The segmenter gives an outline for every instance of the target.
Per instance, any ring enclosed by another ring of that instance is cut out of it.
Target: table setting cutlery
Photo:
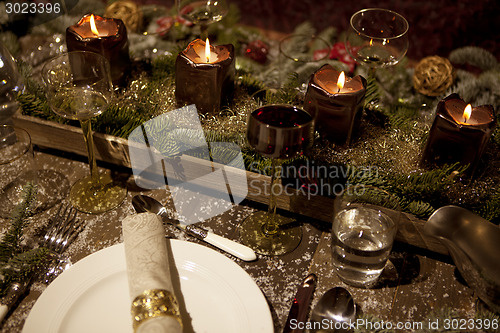
[[[72,207],[61,205],[51,221],[44,236],[39,240],[38,245],[48,249],[52,258],[51,263],[37,273],[35,272],[26,277],[22,280],[13,282],[9,287],[7,294],[0,302],[0,321],[3,320],[18,301],[26,292],[34,280],[39,279],[46,284],[51,281],[71,264],[68,259],[63,257],[63,253],[77,236],[83,228],[83,224],[76,217],[78,212]]]
[[[132,200],[132,204],[137,213],[147,212],[151,212],[160,216],[163,222],[173,225],[187,234],[196,238],[204,241],[244,261],[252,261],[257,259],[256,254],[251,248],[213,233],[193,224],[184,224],[179,220],[171,218],[163,205],[154,198],[144,195],[135,195]]]
[[[292,333],[290,332],[298,333],[303,331],[303,329],[294,328],[297,324],[301,323],[305,323],[309,310],[309,308],[317,282],[317,278],[315,274],[309,274],[303,281],[299,287],[295,296],[284,327],[283,333]]]
[[[356,319],[356,305],[352,296],[349,291],[344,288],[339,286],[331,288],[322,295],[312,310],[308,323],[307,321],[309,310],[318,280],[315,274],[311,272],[303,281],[299,286],[290,309],[283,331],[283,333],[300,333],[306,331],[311,333],[318,332],[349,332]]]
[[[353,298],[349,291],[342,287],[335,287],[330,289],[322,295],[318,302],[312,311],[310,321],[312,322],[313,328],[310,332],[347,332],[356,319],[356,306]],[[319,326],[319,329],[314,328],[314,325]]]

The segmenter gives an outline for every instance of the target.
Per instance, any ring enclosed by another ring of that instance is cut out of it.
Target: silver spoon
[[[351,324],[355,324],[356,308],[354,300],[349,291],[342,287],[334,287],[324,293],[312,311],[311,318],[311,322],[313,328],[310,332],[348,332]]]
[[[151,197],[143,195],[135,195],[132,200],[132,204],[137,213],[147,212],[151,212],[156,214],[161,217],[164,222],[175,226],[188,234],[215,246],[245,261],[251,261],[256,260],[256,254],[251,248],[231,240],[215,234],[193,224],[182,224],[179,220],[169,217],[167,210],[162,204],[155,199]]]

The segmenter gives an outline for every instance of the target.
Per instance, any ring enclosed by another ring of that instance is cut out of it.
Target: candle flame
[[[91,31],[97,36],[99,36],[99,31],[97,29],[95,22],[94,15],[92,14],[90,18],[90,23]]]
[[[207,63],[210,63],[211,59],[211,55],[210,44],[208,37],[206,40],[205,52],[206,60]]]
[[[369,46],[372,47],[373,45],[373,39],[370,39]]]
[[[343,70],[338,77],[337,86],[339,90],[343,88],[345,83],[345,75]]]
[[[471,104],[469,104],[465,107],[463,115],[465,122],[467,122],[470,118],[472,111],[472,109]]]

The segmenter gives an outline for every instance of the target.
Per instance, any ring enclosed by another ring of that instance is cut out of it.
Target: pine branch
[[[376,77],[369,75],[367,81],[367,87],[365,97],[365,108],[369,108],[371,104],[373,104],[377,103],[380,99],[381,95],[380,88],[377,81]]]
[[[430,204],[431,203],[420,201],[422,200],[417,200],[419,201],[405,202],[403,201],[401,205],[402,206],[402,210],[411,214],[418,218],[425,219],[426,219],[437,209]]]
[[[347,182],[354,185],[361,184],[374,186],[383,188],[386,182],[383,176],[376,171],[371,168],[358,167],[348,163],[347,168]]]
[[[266,93],[266,102],[269,104],[294,104],[296,101],[298,93],[298,89],[297,89],[299,85],[298,80],[298,73],[291,73],[288,78],[283,88],[274,91],[268,90]]]
[[[22,198],[22,202],[16,206],[10,218],[10,227],[0,242],[0,264],[6,264],[12,256],[20,252],[20,244],[23,238],[23,230],[26,224],[26,220],[32,213],[31,208],[32,210],[36,197],[36,186],[29,184],[23,188]]]
[[[5,276],[9,277],[5,280],[15,281],[19,281],[28,278],[39,269],[43,267],[47,263],[47,259],[51,256],[50,250],[44,247],[37,247],[39,248],[30,249],[26,251],[15,254],[1,269],[1,273]]]
[[[252,74],[246,73],[241,76],[239,81],[240,87],[242,87],[249,95],[253,96],[259,93],[259,92],[263,92],[267,89],[264,83],[256,78]]]
[[[472,46],[462,47],[451,52],[449,56],[449,60],[453,63],[460,64],[469,64],[477,67],[483,70],[489,70],[493,69],[498,66],[498,62],[494,55],[484,49],[478,47]]]
[[[481,207],[474,212],[481,216],[487,220],[498,225],[500,222],[500,191],[499,189],[489,198],[482,202]]]
[[[18,95],[17,99],[20,104],[22,111],[23,115],[31,116],[46,120],[52,121],[60,123],[69,123],[69,121],[63,118],[58,116],[53,112],[51,110],[46,101],[41,99],[34,94],[28,91],[27,91]]]
[[[404,197],[413,199],[414,200],[421,200],[432,201],[439,197],[442,192],[453,183],[456,176],[464,173],[468,166],[460,166],[457,162],[456,164],[445,166],[441,168],[419,173],[413,173],[409,175],[397,175],[392,180],[392,189]]]
[[[445,166],[439,169],[436,169],[425,172],[415,173],[408,175],[397,175],[387,180],[389,181],[391,193],[395,193],[398,197],[402,198],[402,209],[407,212],[412,214],[420,218],[427,218],[432,214],[436,207],[440,207],[450,203],[443,201],[442,194],[455,182],[455,178],[465,172],[468,166],[461,166],[457,163],[452,165]]]
[[[173,52],[172,55],[165,56],[161,56],[156,58],[152,61],[152,80],[157,81],[163,81],[168,78],[174,75],[175,71],[176,56],[178,52]],[[181,51],[180,49],[176,51]]]
[[[496,126],[496,127],[492,135],[492,140],[500,149],[500,126]],[[498,116],[497,117],[498,119]]]

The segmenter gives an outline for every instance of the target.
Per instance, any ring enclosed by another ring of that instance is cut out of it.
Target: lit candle
[[[176,60],[176,87],[175,94],[178,106],[191,104],[195,104],[199,113],[211,113],[220,111],[220,105],[228,102],[232,94],[234,87],[234,75],[235,71],[234,54],[234,48],[232,44],[216,46],[210,45],[208,38],[204,43],[201,39],[196,39],[189,44],[186,49],[179,53]]]
[[[352,78],[346,77],[344,72],[339,73],[331,65],[325,64],[311,76],[305,98],[304,107],[307,111],[313,112],[312,108],[317,108],[317,115],[316,128],[321,135],[337,143],[341,144],[350,143],[353,134],[359,126],[367,83],[365,79],[359,75]]]
[[[128,41],[126,28],[123,22],[119,19],[104,18],[96,15],[86,15],[75,25],[70,26],[66,30],[66,40],[68,51],[89,51],[101,54],[109,60],[113,83],[120,85],[125,73],[127,73],[130,61],[128,46]]]
[[[459,162],[464,165],[469,165],[468,172],[472,175],[476,168],[489,139],[494,129],[496,122],[493,107],[488,105],[473,107],[465,102],[456,94],[451,95],[440,101],[437,107],[436,116],[432,125],[423,155],[422,162],[424,163],[428,162],[438,164],[449,164]]]

